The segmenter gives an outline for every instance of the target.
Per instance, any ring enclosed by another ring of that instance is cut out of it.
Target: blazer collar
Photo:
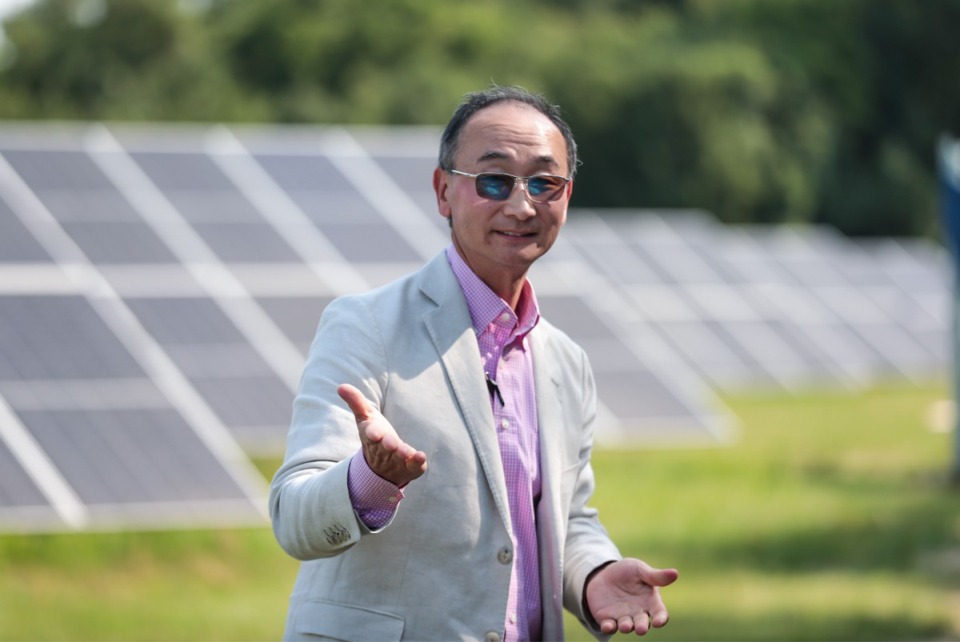
[[[419,289],[436,306],[425,313],[423,320],[440,359],[476,451],[499,513],[504,523],[512,531],[507,491],[493,418],[476,337],[466,300],[443,251],[427,263],[419,273]]]
[[[557,360],[550,357],[551,353],[549,344],[550,334],[548,330],[549,324],[541,321],[528,336],[533,356],[533,363],[540,442],[541,473],[545,486],[559,481],[561,470],[561,445],[565,435],[559,434],[563,430],[566,423],[563,405],[565,401],[561,388],[561,378]]]

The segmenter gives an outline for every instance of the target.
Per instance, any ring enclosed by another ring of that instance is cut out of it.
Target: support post
[[[953,429],[954,447],[953,458],[950,474],[950,480],[953,485],[960,487],[960,142],[944,134],[940,139],[938,153],[938,162],[941,199],[941,218],[945,242],[951,254],[952,282],[950,333],[952,348],[951,376],[955,411]]]

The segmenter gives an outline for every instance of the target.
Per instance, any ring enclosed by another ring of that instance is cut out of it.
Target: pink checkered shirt
[[[491,392],[491,403],[508,493],[515,550],[505,620],[505,640],[538,640],[541,633],[541,603],[535,510],[541,491],[538,424],[532,360],[526,336],[539,321],[539,311],[535,295],[529,282],[524,284],[516,312],[474,274],[451,245],[446,250],[448,260],[465,296],[471,316],[485,373],[496,383],[500,396]],[[372,473],[359,450],[351,460],[348,481],[351,498],[359,516],[372,529],[380,528],[388,522],[403,496],[402,490]]]

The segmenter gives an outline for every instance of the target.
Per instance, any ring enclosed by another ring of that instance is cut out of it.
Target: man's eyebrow
[[[494,160],[505,160],[509,158],[508,155],[502,152],[492,150],[484,153],[478,158],[478,162]],[[559,164],[553,155],[546,154],[538,157],[537,156],[536,163],[540,165],[558,166]]]
[[[501,152],[495,151],[487,151],[479,157],[478,161],[482,162],[490,160],[502,160],[507,159],[507,155]]]

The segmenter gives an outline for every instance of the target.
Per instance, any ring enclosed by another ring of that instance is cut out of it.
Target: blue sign
[[[942,219],[944,235],[944,239],[954,258],[954,266],[960,274],[960,141],[942,135],[939,145],[939,167]]]

